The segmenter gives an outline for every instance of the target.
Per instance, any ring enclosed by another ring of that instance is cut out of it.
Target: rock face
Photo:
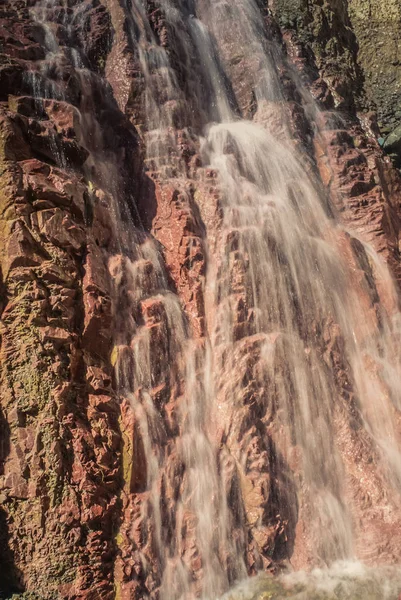
[[[192,330],[196,373],[203,368],[208,302],[204,286],[210,251],[222,244],[222,206],[216,172],[203,166],[198,137],[209,119],[199,109],[201,69],[194,47],[183,47],[157,1],[142,3],[157,45],[166,50],[180,94],[167,98],[163,65],[154,74],[154,96],[150,99],[130,3],[123,0],[93,0],[45,3],[33,0],[6,0],[0,8],[0,493],[0,598],[24,592],[42,600],[65,599],[158,598],[163,576],[155,520],[161,519],[161,545],[169,546],[179,529],[185,542],[179,550],[192,574],[194,590],[199,590],[202,570],[192,513],[176,514],[175,501],[186,485],[180,451],[179,413],[183,411],[185,347],[170,332]],[[305,2],[277,0],[261,4],[264,32],[282,48],[279,77],[284,96],[283,115],[299,145],[307,149],[311,170],[319,177],[346,230],[341,248],[364,287],[366,304],[378,315],[381,306],[361,241],[371,245],[386,261],[399,285],[400,281],[401,178],[376,141],[380,133],[372,107],[376,101],[381,123],[392,130],[398,116],[396,102],[398,58],[385,29],[376,31],[386,70],[379,76],[371,54],[373,40],[365,30],[367,1]],[[309,565],[308,513],[296,510],[297,455],[285,463],[280,450],[280,434],[270,428],[271,415],[261,407],[266,381],[260,376],[261,342],[254,330],[254,311],[242,281],[247,262],[238,255],[234,233],[227,239],[229,274],[236,286],[235,355],[223,358],[237,377],[216,389],[216,401],[223,406],[225,416],[214,432],[232,507],[237,505],[240,488],[246,502],[236,508],[238,521],[246,514],[247,540],[234,525],[235,541],[243,545],[245,570],[274,569],[292,555],[297,566]],[[340,428],[353,405],[336,324],[327,322],[322,341],[324,359],[337,365],[339,392],[338,427],[348,471],[347,493],[357,498],[358,555],[369,561],[399,561],[400,517],[372,465],[374,450],[350,428]],[[247,89],[248,66],[233,51],[233,41],[227,36],[226,48],[238,114],[281,131],[275,106],[256,111],[255,100]],[[152,144],[152,127],[147,114],[154,103],[169,115],[169,139]],[[322,109],[319,131],[313,135],[307,107],[293,81],[301,79]],[[152,479],[152,441],[157,438],[164,463],[161,482]],[[143,434],[141,406],[146,402],[157,408],[148,438]],[[397,2],[388,1],[396,42]],[[234,392],[244,400],[241,412],[227,402]],[[393,88],[383,95],[384,76],[394,76]],[[155,508],[152,485],[160,485],[160,508]],[[225,564],[232,580],[237,575],[229,554]],[[367,493],[361,484],[360,467],[371,484]],[[372,8],[380,21],[384,4],[378,1]],[[236,471],[233,457],[243,459],[244,471]],[[271,341],[285,355],[282,340]],[[380,510],[390,516],[382,528]]]
[[[330,1],[274,0],[272,7],[280,23],[284,28],[295,32],[298,38],[315,56],[317,65],[328,83],[337,93],[333,95],[337,105],[356,105],[366,109],[373,108],[378,111],[379,123],[383,133],[388,133],[398,125],[400,120],[400,44],[399,33],[401,14],[401,8],[397,0],[334,0]]]
[[[359,44],[358,59],[365,76],[365,85],[368,97],[378,106],[379,122],[383,132],[387,133],[399,125],[401,117],[401,102],[400,98],[401,84],[401,43],[399,33],[401,22],[401,7],[399,3],[393,0],[364,2],[360,0],[352,0],[349,4],[349,18]]]
[[[401,6],[397,0],[333,0],[329,1],[281,0],[274,0],[271,5],[279,22],[285,30],[292,33],[308,52],[313,54],[319,71],[332,92],[334,104],[339,109],[356,108],[365,111],[373,110],[377,112],[377,119],[383,137],[391,134],[400,125],[401,115],[400,95],[401,79],[401,45],[399,33],[401,22]],[[387,152],[392,153],[397,167],[400,168],[400,152],[389,148]]]

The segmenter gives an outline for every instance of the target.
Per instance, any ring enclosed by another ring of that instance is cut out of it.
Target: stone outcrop
[[[118,519],[116,510],[121,479],[121,437],[118,402],[112,388],[112,369],[110,364],[112,311],[110,285],[105,273],[105,248],[112,238],[112,228],[105,211],[110,209],[81,169],[89,154],[80,141],[80,126],[74,77],[65,71],[66,100],[36,100],[29,82],[35,62],[44,59],[44,30],[34,19],[26,2],[9,3],[1,6],[1,149],[1,424],[1,559],[0,592],[5,598],[25,589],[42,597],[77,597],[87,589],[86,597],[106,597],[112,586],[111,574],[115,547],[114,534]],[[104,42],[104,25],[94,17],[97,9],[88,3],[87,7]],[[88,51],[92,62],[100,51]],[[97,40],[88,36],[91,44]]]
[[[156,2],[145,2],[154,36],[168,52],[182,94],[172,102],[160,93],[158,101],[172,117],[173,127],[162,170],[144,146],[150,129],[146,121],[144,80],[128,2],[121,0],[55,2],[46,13],[47,25],[40,24],[44,4],[30,0],[7,0],[0,7],[0,511],[0,598],[20,593],[39,600],[72,599],[92,600],[156,598],[161,582],[153,523],[146,445],[131,399],[121,389],[121,380],[132,375],[114,370],[123,352],[132,360],[132,349],[142,334],[153,370],[148,387],[162,423],[161,444],[167,462],[162,475],[163,543],[169,544],[176,528],[173,500],[186,483],[178,453],[178,415],[183,403],[182,349],[175,347],[160,290],[175,296],[184,313],[182,328],[190,327],[200,355],[206,333],[204,282],[209,259],[205,247],[206,230],[211,250],[226,242],[237,305],[236,352],[227,359],[237,377],[220,385],[216,399],[224,408],[224,422],[215,424],[220,464],[233,507],[246,515],[250,539],[243,542],[248,573],[276,568],[291,555],[301,567],[309,562],[306,516],[298,511],[294,480],[297,473],[297,455],[286,463],[280,451],[280,432],[271,427],[274,405],[264,406],[268,382],[261,377],[261,341],[253,330],[253,307],[242,277],[247,261],[237,253],[235,231],[224,241],[221,226],[222,212],[216,173],[203,167],[195,133],[200,134],[207,119],[197,108],[199,67],[194,50],[192,66]],[[373,312],[380,309],[364,251],[351,234],[374,247],[388,263],[396,280],[400,283],[401,178],[377,142],[380,132],[373,109],[376,102],[385,134],[397,122],[396,79],[389,93],[383,94],[384,76],[372,67],[371,39],[366,32],[364,0],[307,3],[275,0],[264,11],[266,28],[284,50],[279,72],[284,94],[284,116],[299,144],[307,149],[310,169],[318,176],[348,232],[341,247],[366,287],[366,300]],[[351,449],[372,480],[371,497],[389,510],[383,560],[396,561],[399,523],[396,508],[380,493],[380,479],[364,455],[374,451],[349,428],[343,431],[344,456]],[[328,364],[335,363],[339,377],[338,423],[344,423],[353,409],[340,340],[334,324],[327,323],[321,352]],[[241,82],[246,65],[232,60],[232,80],[240,114],[281,130],[274,110],[257,113]],[[193,529],[193,514],[184,514],[181,527],[186,540],[182,552],[197,584],[202,570]],[[313,135],[306,109],[296,89],[294,72],[301,78],[323,110],[318,131]],[[378,539],[379,511],[368,505],[369,518],[362,524],[364,505],[357,514],[361,540]],[[399,65],[383,29],[382,61],[395,77]],[[50,68],[45,58],[47,26],[62,51]],[[364,498],[352,457],[347,494]],[[133,250],[134,242],[142,249],[148,243],[158,250],[161,277],[150,254]],[[234,389],[243,402],[241,410],[227,403]],[[136,324],[120,320],[129,306]],[[132,294],[120,294],[130,277]],[[396,24],[396,1],[388,8]],[[280,338],[271,342],[285,352]],[[240,490],[246,502],[237,507]],[[286,377],[278,363],[276,376]],[[144,296],[136,294],[140,281]],[[373,7],[380,19],[379,3]]]
[[[285,30],[294,32],[297,37],[314,55],[318,69],[335,92],[335,100],[338,106],[356,106],[378,110],[379,123],[383,133],[387,134],[399,124],[401,116],[400,111],[400,46],[399,33],[401,14],[401,8],[396,0],[323,0],[273,0],[272,9],[280,24]]]
[[[397,0],[311,0],[272,0],[272,10],[285,32],[291,32],[303,46],[309,58],[312,53],[316,66],[332,93],[335,106],[341,110],[355,107],[364,111],[376,111],[380,134],[384,139],[400,126],[401,118],[400,98],[401,80],[401,45],[399,33],[401,24],[401,8]],[[400,168],[400,150],[389,145],[385,150],[391,155],[397,167]]]
[[[370,1],[358,0],[350,0],[349,5],[349,16],[351,25],[358,42],[358,61],[364,73],[364,82],[367,95],[375,104],[378,110],[379,122],[383,133],[387,134],[399,125],[401,120],[401,42],[399,34],[401,23],[401,5],[395,0]]]

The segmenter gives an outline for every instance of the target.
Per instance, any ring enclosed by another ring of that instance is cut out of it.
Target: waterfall
[[[199,551],[204,569],[201,596],[208,599],[221,593],[222,556],[231,553],[229,582],[243,575],[246,538],[240,535],[236,548],[226,549],[231,530],[248,531],[256,540],[256,562],[260,561],[271,534],[268,510],[262,508],[272,491],[268,473],[272,471],[272,458],[276,453],[284,463],[291,463],[296,453],[297,471],[293,483],[301,505],[290,509],[287,522],[297,518],[293,511],[314,515],[308,525],[314,546],[310,561],[326,565],[355,556],[352,514],[345,488],[346,469],[333,425],[345,410],[372,453],[378,454],[388,482],[399,494],[400,454],[399,439],[394,423],[400,394],[395,374],[400,372],[399,353],[396,348],[398,314],[366,314],[366,291],[355,288],[353,278],[359,256],[349,256],[349,235],[341,226],[305,156],[296,145],[285,120],[278,69],[281,52],[266,36],[260,9],[252,0],[233,2],[175,2],[159,1],[170,34],[177,37],[186,56],[198,54],[203,90],[195,93],[197,124],[189,113],[184,124],[198,135],[202,164],[216,173],[223,215],[218,238],[207,238],[208,266],[205,282],[207,333],[203,376],[207,382],[199,395],[193,393],[194,363],[188,359],[185,389],[193,397],[186,409],[197,416],[184,433],[191,440],[192,460],[183,453],[184,470],[190,469],[188,485],[198,529]],[[159,43],[140,0],[132,3],[141,63],[145,79],[146,111],[145,137],[150,167],[161,181],[175,177],[177,187],[185,186],[189,174],[179,162],[173,172],[165,172],[167,152],[179,154],[173,124],[176,105],[185,102],[167,51]],[[253,120],[244,119],[240,86],[236,88],[235,55],[240,55],[247,66],[247,93],[254,99]],[[392,295],[396,294],[385,267],[371,248],[362,244],[362,259],[369,262],[376,288],[385,278]],[[251,359],[258,362],[261,397],[247,398],[243,382]],[[341,346],[342,379],[340,383],[332,359],[325,355],[323,334],[326,329]],[[207,504],[207,484],[220,497],[214,534],[210,529],[216,516],[214,502]],[[239,508],[230,503],[227,482],[238,487]],[[244,499],[250,488],[260,504],[257,509]],[[246,448],[255,443],[253,427],[260,426],[259,448]],[[180,598],[183,592],[172,592],[169,576],[169,591],[162,592],[162,597]],[[207,436],[196,442],[196,432],[201,423]],[[249,464],[250,454],[258,471],[255,481]],[[273,113],[276,117],[275,127],[268,127]],[[212,451],[216,456],[218,468],[213,467]],[[319,110],[313,109],[317,127]],[[199,401],[205,407],[199,414]]]
[[[32,92],[38,102],[49,97],[68,101],[61,83],[49,77],[60,61],[70,60],[81,96],[79,105],[80,143],[89,151],[84,175],[107,200],[115,238],[105,259],[113,286],[114,316],[113,356],[117,393],[132,415],[136,472],[125,494],[132,517],[125,532],[132,545],[133,579],[138,579],[141,598],[169,600],[216,599],[248,575],[273,568],[274,564],[321,568],[362,557],[367,539],[351,490],[369,480],[365,510],[382,501],[389,516],[400,508],[401,474],[401,443],[398,426],[401,403],[400,317],[396,288],[387,266],[375,250],[344,227],[318,176],[312,159],[291,127],[280,75],[286,64],[294,91],[310,123],[310,140],[321,135],[319,110],[288,65],[281,49],[265,27],[262,3],[255,0],[133,0],[123,3],[141,70],[141,114],[136,124],[144,150],[144,171],[160,196],[172,194],[180,211],[197,202],[196,190],[208,190],[197,206],[202,242],[193,241],[193,251],[205,257],[206,271],[198,274],[203,305],[202,322],[198,329],[166,265],[165,250],[153,229],[137,226],[130,207],[120,202],[119,161],[104,141],[98,117],[98,96],[108,99],[109,89],[86,66],[86,57],[71,45],[60,47],[48,22],[53,2],[43,1],[32,12],[46,32],[47,57],[40,69],[31,74]],[[161,36],[157,18],[180,50],[180,73],[173,54]],[[80,8],[75,5],[72,18],[66,9],[66,35],[73,39],[74,19],[80,19]],[[358,472],[349,458],[358,452],[366,473]],[[68,165],[60,149],[60,167]]]

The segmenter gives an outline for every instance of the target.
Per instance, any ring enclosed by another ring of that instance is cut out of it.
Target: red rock
[[[302,479],[303,451],[277,416],[275,381],[290,380],[284,355],[292,350],[282,332],[256,333],[257,308],[247,279],[248,259],[241,251],[239,231],[224,229],[218,171],[204,166],[198,136],[209,118],[199,110],[197,79],[201,79],[195,48],[189,54],[158,3],[145,2],[152,34],[167,54],[180,89],[174,99],[156,71],[150,75],[158,87],[155,92],[171,122],[161,163],[157,159],[161,134],[150,141],[145,159],[147,94],[136,43],[131,37],[125,4],[113,0],[58,3],[46,6],[49,30],[61,44],[61,54],[45,58],[44,28],[32,19],[38,3],[6,0],[0,11],[0,163],[0,308],[1,312],[0,411],[0,561],[10,568],[13,588],[51,598],[90,600],[126,599],[161,598],[162,566],[155,531],[155,506],[147,477],[153,476],[144,423],[159,440],[151,448],[161,456],[157,480],[164,546],[178,533],[177,553],[165,559],[175,570],[179,557],[190,571],[195,593],[200,594],[203,565],[196,532],[196,515],[186,505],[177,519],[177,498],[186,493],[189,476],[180,453],[182,429],[188,422],[185,392],[186,343],[173,335],[180,328],[192,332],[197,375],[201,373],[207,333],[218,340],[213,360],[221,362],[229,375],[216,382],[214,402],[220,407],[209,435],[216,441],[221,479],[228,493],[233,524],[230,536],[242,549],[248,571],[279,569],[284,556],[301,568],[311,564],[315,545],[307,505],[296,497],[294,479]],[[329,112],[337,105],[352,112],[340,128],[331,112],[321,114],[321,134],[313,138],[306,108],[288,68],[277,52],[277,73],[283,97],[257,106],[252,81],[261,69],[257,55],[248,60],[232,51],[239,46],[233,29],[225,31],[221,44],[239,113],[281,136],[287,125],[296,142],[315,160],[339,218],[350,234],[339,230],[331,241],[352,272],[367,317],[364,329],[353,332],[360,343],[374,329],[380,309],[394,315],[398,303],[388,279],[374,286],[362,240],[372,244],[401,280],[399,253],[401,180],[374,140],[378,133],[373,113],[361,115],[357,123],[348,80],[314,63],[313,54],[288,31],[282,36],[270,12],[263,16],[270,37],[286,44],[287,54],[319,103]],[[314,324],[323,363],[335,372],[337,394],[333,409],[333,425],[347,474],[346,493],[354,512],[358,556],[369,562],[399,560],[401,519],[379,474],[375,452],[360,425],[340,328],[330,316]],[[230,263],[215,266],[229,284],[233,309],[233,346],[226,344],[219,318],[215,332],[206,331],[214,299],[205,297],[205,272],[223,247],[230,255]],[[133,379],[135,352],[141,335],[146,341],[149,385],[121,395],[112,366],[127,368],[120,379]],[[263,353],[266,343],[277,355],[274,376],[266,376]],[[181,323],[171,323],[168,300],[184,315]],[[70,57],[74,46],[87,68],[74,69]],[[378,377],[380,365],[366,358],[368,371]],[[233,557],[222,548],[222,560],[230,567]],[[36,77],[36,92],[47,98],[33,98],[32,75]],[[303,348],[307,360],[314,348]]]

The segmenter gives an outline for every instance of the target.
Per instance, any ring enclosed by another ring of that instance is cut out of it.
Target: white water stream
[[[249,539],[267,539],[252,546],[257,567],[262,569],[267,556],[271,458],[268,453],[272,443],[288,465],[297,456],[293,479],[299,510],[313,544],[308,559],[316,566],[328,566],[356,557],[354,509],[346,492],[347,466],[341,440],[351,416],[395,500],[397,506],[401,489],[401,452],[396,424],[401,403],[400,324],[395,288],[387,268],[371,247],[361,244],[378,295],[382,287],[391,298],[374,308],[368,305],[366,285],[354,275],[358,271],[357,258],[349,254],[349,237],[340,226],[310,165],[294,141],[287,126],[277,62],[279,51],[265,33],[261,11],[256,0],[159,0],[154,3],[163,13],[170,37],[179,41],[184,72],[191,72],[191,60],[199,60],[198,79],[187,98],[167,49],[161,44],[149,19],[146,0],[132,0],[128,8],[144,81],[146,118],[140,129],[146,149],[145,162],[149,175],[159,182],[171,182],[182,195],[188,194],[188,170],[179,153],[178,132],[183,129],[199,148],[203,167],[215,171],[222,213],[219,235],[205,236],[208,265],[205,283],[207,334],[201,346],[195,339],[177,295],[172,292],[157,244],[149,235],[119,231],[119,207],[112,210],[120,248],[129,248],[127,257],[110,257],[110,272],[115,282],[116,326],[116,372],[120,395],[129,400],[137,422],[146,459],[146,482],[132,493],[142,495],[142,519],[152,522],[152,547],[158,565],[150,564],[146,549],[136,548],[144,574],[158,572],[161,600],[182,600],[196,596],[210,600],[221,596],[233,583],[245,578],[249,569],[247,556]],[[248,410],[244,397],[244,352],[251,360],[257,346],[258,402],[262,435],[245,428],[240,416]],[[179,409],[177,433],[169,438],[163,416],[154,401],[154,389],[165,386],[174,391]],[[175,523],[168,539],[163,518],[161,479],[175,487],[169,513]],[[253,475],[243,451],[248,440],[261,446],[253,450],[257,474]],[[46,37],[50,62],[62,55],[50,30]],[[78,54],[74,53],[74,65],[81,74],[82,89],[92,84]],[[92,98],[87,94],[87,104],[82,106],[82,128],[94,128],[89,118]],[[37,76],[32,77],[36,97],[56,96],[57,89],[41,90]],[[339,346],[341,366],[324,352],[331,341]],[[181,472],[165,475],[173,453],[177,453]],[[168,343],[161,348],[153,326],[162,323]],[[234,504],[228,473],[231,469],[239,483]],[[50,3],[42,3],[35,16],[44,23]],[[190,530],[193,541],[191,557],[183,540]],[[254,107],[246,110],[241,80]],[[266,117],[277,114],[280,136]],[[106,174],[105,156],[98,152],[99,169]],[[341,405],[348,389],[349,406]],[[168,377],[160,368],[168,361]],[[391,589],[381,597],[395,598]]]

